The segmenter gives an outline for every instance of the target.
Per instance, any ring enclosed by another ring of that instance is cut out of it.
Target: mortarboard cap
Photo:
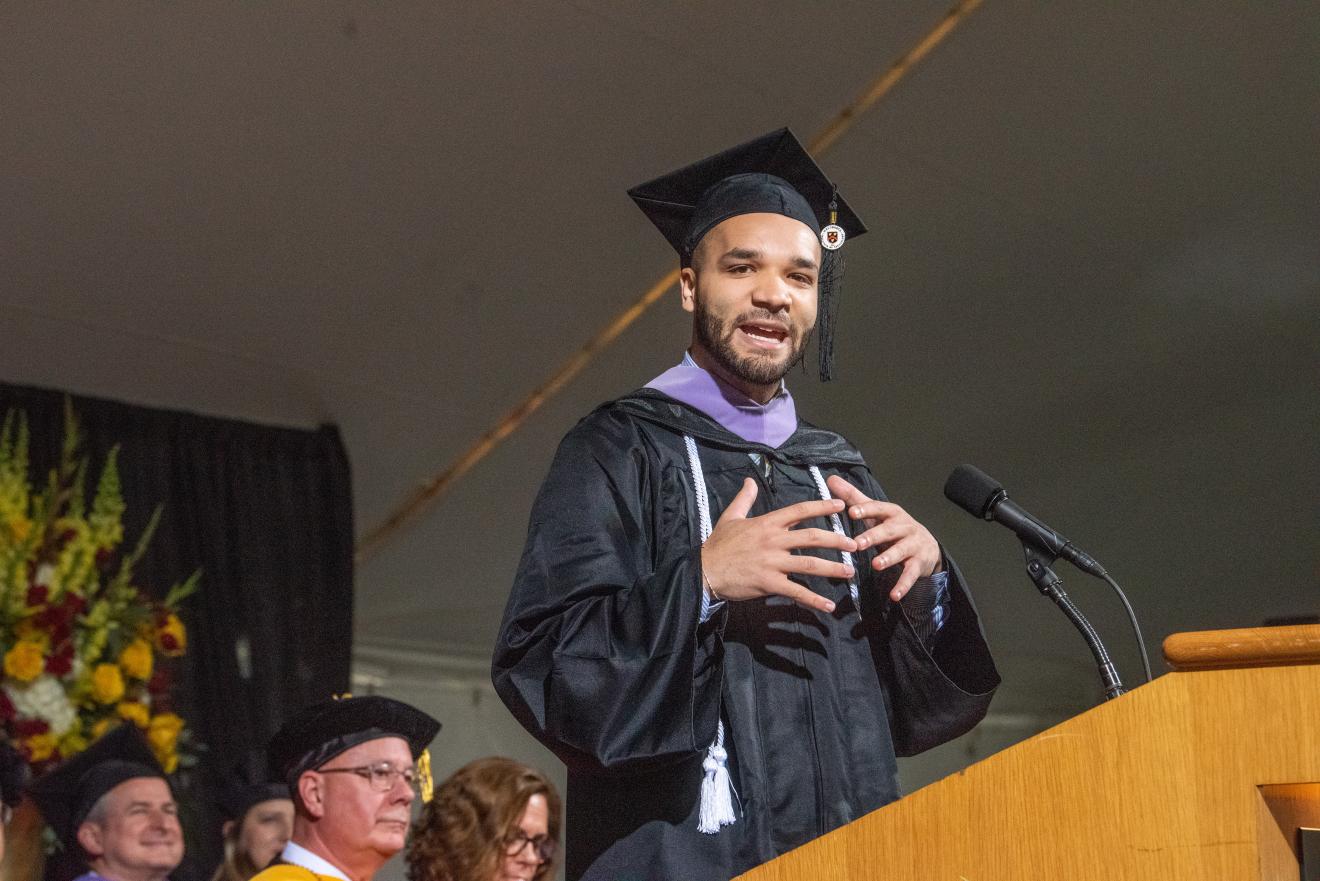
[[[866,233],[865,225],[847,203],[837,195],[836,188],[789,129],[782,128],[635,187],[628,194],[677,251],[683,266],[689,265],[693,251],[707,232],[729,217],[751,213],[776,213],[801,221],[819,235],[823,227],[836,223],[849,238]]]
[[[16,807],[20,801],[29,771],[28,765],[20,753],[6,741],[0,741],[0,801],[11,808]]]
[[[30,784],[29,791],[45,819],[66,846],[75,852],[77,830],[100,798],[122,783],[136,778],[154,778],[167,779],[150,746],[137,727],[131,724],[121,724],[62,765],[36,779]]]
[[[241,820],[252,807],[264,801],[275,799],[287,799],[291,798],[288,782],[272,779],[266,754],[262,751],[255,751],[248,754],[247,759],[233,768],[228,776],[219,783],[217,793],[218,806],[226,819]]]
[[[272,778],[286,780],[292,787],[303,773],[320,767],[334,757],[359,744],[386,737],[398,737],[408,742],[413,759],[417,760],[441,728],[441,724],[429,715],[403,702],[381,696],[362,696],[331,699],[306,707],[287,720],[269,743],[269,767]]]

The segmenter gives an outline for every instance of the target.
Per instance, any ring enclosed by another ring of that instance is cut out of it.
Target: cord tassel
[[[716,737],[708,749],[703,764],[704,775],[701,783],[698,830],[706,834],[716,834],[722,826],[733,824],[737,820],[733,804],[733,788],[727,765],[727,752],[724,747],[724,726],[721,718],[718,722]],[[712,526],[707,491],[697,446],[693,438],[685,435],[684,440],[696,497],[700,538],[703,545],[712,531]]]
[[[716,834],[721,827],[734,823],[736,819],[733,803],[733,788],[727,765],[727,752],[724,748],[724,726],[720,720],[715,740],[708,749],[703,765],[705,773],[701,787],[698,831],[707,834]]]

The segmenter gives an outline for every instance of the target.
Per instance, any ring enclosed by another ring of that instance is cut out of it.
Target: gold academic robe
[[[288,863],[277,862],[258,873],[249,881],[342,881],[332,876],[318,874],[305,867]]]

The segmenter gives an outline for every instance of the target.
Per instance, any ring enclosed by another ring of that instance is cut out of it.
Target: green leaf
[[[170,590],[163,602],[164,607],[171,611],[175,610],[182,601],[195,593],[199,589],[202,569],[198,568],[183,583],[174,585]]]

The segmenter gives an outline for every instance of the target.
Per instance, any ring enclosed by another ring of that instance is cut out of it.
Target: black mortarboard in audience
[[[218,784],[217,801],[225,819],[240,821],[253,806],[268,800],[290,798],[289,784],[282,780],[272,780],[266,755],[263,751],[254,751],[248,755],[247,759],[235,767],[227,777]]]
[[[19,752],[6,741],[0,741],[0,802],[12,809],[21,801],[24,786],[29,774],[28,765]]]
[[[75,848],[77,830],[100,798],[123,782],[139,778],[154,778],[167,779],[150,746],[137,727],[131,724],[121,724],[92,744],[84,751],[31,783],[29,791],[47,822],[68,848]]]

